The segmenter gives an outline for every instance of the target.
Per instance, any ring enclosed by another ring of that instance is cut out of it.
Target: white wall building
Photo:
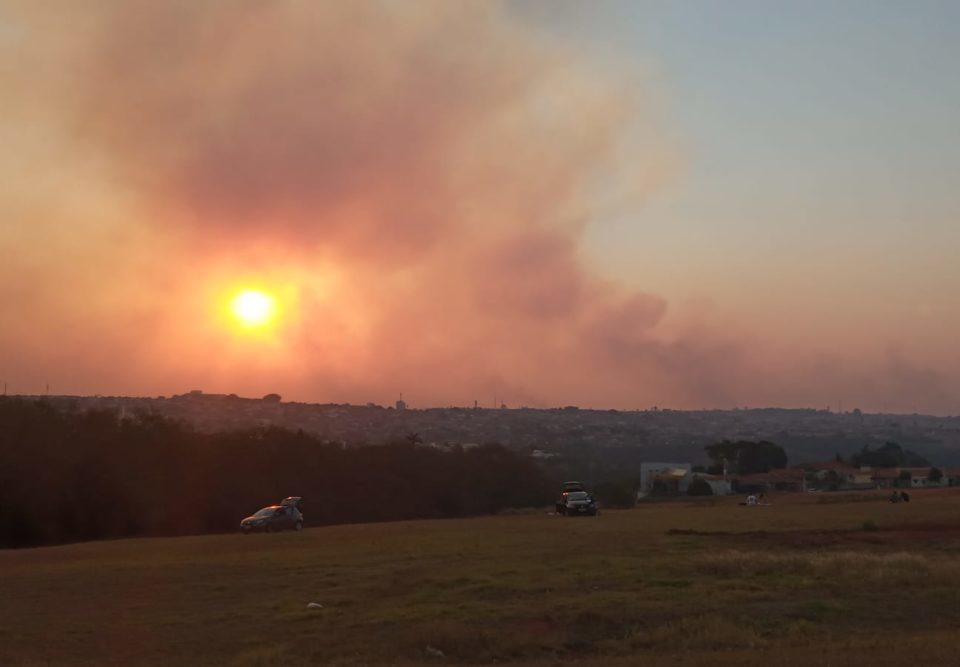
[[[657,476],[670,476],[681,477],[688,482],[690,478],[691,464],[686,463],[650,462],[648,463],[642,463],[640,469],[640,487],[638,490],[638,498],[643,498],[650,494],[653,487],[653,482]],[[685,484],[681,493],[686,491]]]

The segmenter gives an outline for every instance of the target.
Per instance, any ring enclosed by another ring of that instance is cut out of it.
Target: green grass
[[[711,504],[667,503],[605,513],[595,518],[560,518],[540,512],[477,519],[340,526],[276,535],[236,535],[116,541],[0,552],[0,665],[380,665],[460,664],[583,665],[835,665],[960,664],[960,644],[953,631],[960,620],[960,494],[918,491],[912,504],[848,502],[834,494],[828,504],[802,495],[775,497],[773,507],[743,508],[730,498]],[[323,609],[307,610],[308,602],[322,603]]]

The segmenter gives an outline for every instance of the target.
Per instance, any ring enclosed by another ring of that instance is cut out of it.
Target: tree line
[[[469,516],[494,513],[509,507],[540,506],[551,503],[554,488],[541,469],[527,458],[496,444],[444,451],[420,445],[411,438],[385,445],[342,446],[299,431],[267,427],[232,432],[200,433],[182,423],[147,413],[124,418],[112,411],[65,412],[43,402],[0,397],[0,547],[19,547],[118,537],[195,534],[236,530],[241,518],[288,495],[303,496],[307,525]]]

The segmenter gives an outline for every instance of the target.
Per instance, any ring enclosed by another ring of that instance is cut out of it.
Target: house
[[[943,475],[942,484],[949,486],[960,486],[960,467],[951,467],[942,469]]]
[[[813,475],[815,486],[832,490],[845,489],[863,489],[875,487],[875,483],[872,477],[872,471],[870,467],[866,466],[858,468],[842,461],[830,460],[807,465],[803,467]]]
[[[947,471],[942,471],[941,477],[936,481],[929,479],[933,468],[929,467],[915,467],[911,468],[878,468],[873,470],[873,480],[876,488],[920,488],[937,487],[950,485],[950,476]],[[960,471],[956,469],[947,469],[949,470]],[[956,483],[960,484],[960,479]]]
[[[653,475],[649,494],[659,496],[670,496],[685,495],[693,478],[692,477],[689,470],[678,468],[671,468]]]
[[[689,474],[693,465],[689,463],[645,462],[640,465],[640,484],[637,495],[638,499],[646,497],[653,492],[655,483],[659,482],[658,487],[667,489],[668,494],[681,494],[686,492],[690,479]]]
[[[897,487],[900,474],[900,468],[874,468],[871,472],[871,477],[875,487],[880,489]]]
[[[729,479],[722,475],[712,475],[704,473],[692,473],[691,483],[694,479],[699,479],[707,482],[715,496],[724,495],[730,495],[732,492],[732,483]]]
[[[910,488],[918,488],[937,487],[945,485],[942,475],[937,481],[930,480],[930,475],[933,468],[929,467],[922,468],[901,468],[901,475],[903,471],[909,471],[910,475]],[[905,482],[905,480],[900,481]]]

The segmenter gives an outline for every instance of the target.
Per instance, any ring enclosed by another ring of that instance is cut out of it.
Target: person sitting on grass
[[[900,494],[895,489],[889,499],[890,503],[899,503],[901,500]]]

